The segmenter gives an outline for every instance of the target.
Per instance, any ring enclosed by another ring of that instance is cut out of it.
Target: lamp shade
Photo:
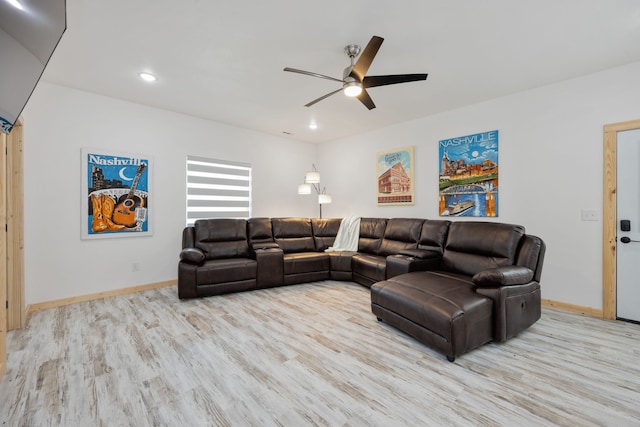
[[[330,195],[324,194],[319,194],[318,197],[318,203],[321,204],[328,204],[332,202],[332,199]]]
[[[310,171],[305,174],[305,183],[309,184],[310,183],[319,183],[320,181],[320,173],[316,171]]]
[[[311,194],[311,185],[307,184],[301,184],[299,185],[298,186],[298,194],[302,195]]]

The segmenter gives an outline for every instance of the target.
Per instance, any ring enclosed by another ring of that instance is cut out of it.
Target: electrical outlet
[[[140,263],[138,262],[133,262],[132,265],[132,272],[136,272],[140,271]]]
[[[598,214],[597,210],[593,209],[582,209],[581,213],[582,221],[598,221]]]

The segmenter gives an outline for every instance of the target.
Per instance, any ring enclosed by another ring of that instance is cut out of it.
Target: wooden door
[[[617,254],[616,250],[619,227],[617,209],[618,198],[617,191],[617,142],[619,133],[640,128],[640,120],[609,124],[604,126],[604,165],[603,188],[603,317],[609,319],[617,319]]]
[[[617,226],[616,252],[616,317],[619,319],[632,321],[640,323],[640,179],[640,129],[617,132],[617,159],[616,170],[617,184],[616,188],[617,204],[616,222]]]

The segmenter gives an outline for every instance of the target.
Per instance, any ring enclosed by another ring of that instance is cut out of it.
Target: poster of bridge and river
[[[485,132],[447,139],[439,140],[439,158],[441,158],[439,176],[439,216],[497,217],[498,211],[498,130]]]

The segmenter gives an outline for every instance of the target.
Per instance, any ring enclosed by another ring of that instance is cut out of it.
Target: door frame
[[[24,290],[24,176],[23,153],[23,121],[19,117],[12,130],[6,137],[6,171],[4,176],[6,189],[5,211],[7,228],[6,239],[6,298],[8,302],[7,317],[7,330],[20,329],[26,326],[26,308]]]
[[[23,328],[26,322],[24,291],[24,217],[23,176],[24,172],[23,161],[23,135],[22,120],[18,119],[10,134],[0,134],[0,286],[0,377],[4,374],[6,367],[6,334],[8,330]],[[2,224],[6,227],[4,233],[1,229]]]
[[[6,268],[7,250],[7,233],[0,231],[0,259],[2,263],[0,266],[0,378],[6,370],[6,343],[7,321],[7,312],[5,302],[7,299],[7,289],[8,285]],[[7,217],[6,213],[7,209],[6,204],[6,192],[7,186],[5,177],[6,177],[7,138],[4,133],[0,133],[0,225],[6,224]]]
[[[640,120],[627,121],[604,125],[603,174],[603,318],[615,320],[617,316],[617,275],[616,252],[617,218],[617,159],[617,133],[623,131],[640,129]]]

